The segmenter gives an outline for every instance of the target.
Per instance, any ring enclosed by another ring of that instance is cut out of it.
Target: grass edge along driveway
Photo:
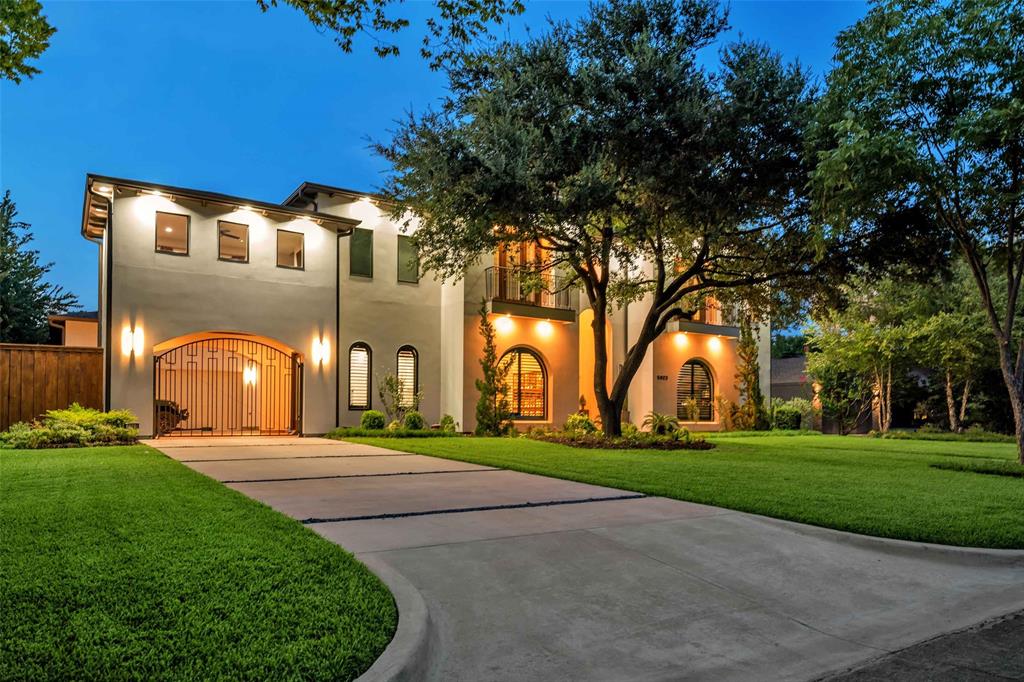
[[[401,450],[717,506],[866,535],[960,546],[1024,549],[1024,479],[936,469],[928,465],[937,462],[1013,460],[1014,444],[899,440],[817,435],[730,436],[726,434],[709,436],[718,446],[706,451],[590,450],[520,438],[442,438],[418,439],[354,438],[348,440]]]
[[[290,519],[143,445],[124,447],[24,451],[0,450],[0,668],[5,679],[353,679],[366,670],[390,642],[398,619],[393,599],[386,587],[349,553]]]

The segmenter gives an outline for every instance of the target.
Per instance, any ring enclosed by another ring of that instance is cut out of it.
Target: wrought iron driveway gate
[[[154,430],[157,435],[217,436],[240,435],[279,435],[298,434],[301,429],[302,365],[296,354],[290,354],[256,340],[225,337],[197,340],[171,349],[155,357],[154,376]]]

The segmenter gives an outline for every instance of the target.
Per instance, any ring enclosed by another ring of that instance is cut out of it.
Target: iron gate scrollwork
[[[156,356],[154,371],[154,431],[156,435],[220,436],[237,435],[287,435],[300,433],[301,427],[301,401],[302,365],[297,354],[290,354],[267,344],[251,339],[224,337],[203,339],[181,345]]]

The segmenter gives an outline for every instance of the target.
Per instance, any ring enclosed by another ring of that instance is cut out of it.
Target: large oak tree
[[[450,93],[440,109],[401,122],[391,142],[377,148],[394,166],[384,191],[395,200],[394,216],[419,219],[416,237],[425,266],[444,277],[460,277],[468,264],[506,243],[527,241],[550,249],[551,259],[542,267],[571,272],[573,285],[581,286],[594,313],[595,393],[605,432],[617,435],[628,388],[651,344],[672,320],[691,318],[708,293],[722,300],[732,292],[760,311],[766,309],[774,287],[807,284],[828,265],[842,268],[845,257],[819,258],[829,244],[808,219],[804,133],[814,102],[806,73],[760,45],[740,42],[720,47],[718,68],[707,70],[699,62],[727,27],[725,12],[712,0],[615,0],[591,7],[588,15],[574,24],[558,23],[546,34],[521,44],[501,43],[471,55],[450,72]],[[647,296],[651,304],[611,386],[606,383],[606,320],[613,307]]]

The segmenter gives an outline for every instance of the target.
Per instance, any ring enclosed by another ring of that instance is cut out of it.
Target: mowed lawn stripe
[[[386,587],[350,554],[288,518],[144,446],[0,452],[0,604],[0,667],[3,679],[353,679],[366,670],[389,643],[398,620],[394,602]]]
[[[864,437],[809,435],[730,436],[726,434],[711,436],[718,448],[701,451],[590,450],[520,438],[381,439],[363,438],[351,440],[418,453],[691,501],[868,535],[953,545],[995,548],[1024,548],[1024,479],[931,468],[930,464],[965,457],[1009,461],[1015,456],[1015,445],[1005,443],[887,440]]]

